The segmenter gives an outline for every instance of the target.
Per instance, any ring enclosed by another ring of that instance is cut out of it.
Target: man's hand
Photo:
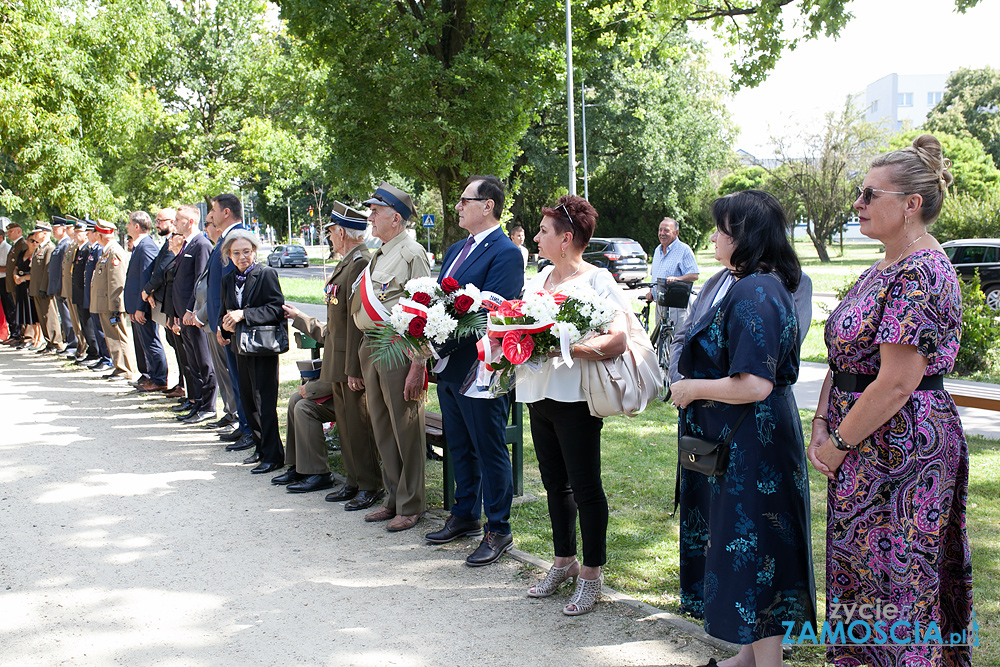
[[[155,308],[156,304],[154,298],[151,296],[147,296],[144,300],[149,304],[151,308]]]
[[[180,335],[180,324],[178,318],[171,318],[168,325],[175,335]]]
[[[652,289],[648,290],[644,297],[643,297],[646,302],[652,302],[653,298],[652,291]]]
[[[140,296],[141,300],[145,302],[148,302],[149,298],[150,295],[143,289]]]
[[[284,310],[286,319],[294,319],[300,315],[301,315],[301,311],[295,307],[290,305],[289,306],[287,303],[282,306]]]
[[[347,382],[349,390],[356,391],[364,391],[365,387],[363,378],[355,377],[348,376]]]
[[[221,346],[225,346],[229,345],[230,341],[222,336],[221,331],[216,330],[217,343]]]
[[[425,371],[423,362],[412,362],[405,380],[403,394],[404,400],[409,401],[414,401],[421,398],[424,391]]]
[[[182,324],[189,326],[194,326],[195,324],[194,315],[191,311],[187,311],[183,316],[182,320]]]
[[[141,325],[145,324],[147,320],[143,311],[137,311],[133,316],[133,321]]]
[[[305,385],[299,385],[298,389],[298,393],[301,398],[307,398],[305,389]]]

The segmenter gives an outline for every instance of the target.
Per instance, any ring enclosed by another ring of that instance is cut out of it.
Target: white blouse
[[[517,372],[516,401],[524,403],[532,403],[546,398],[561,402],[579,402],[587,400],[582,388],[582,364],[578,359],[571,368],[561,363],[557,369],[554,359],[549,359],[536,371],[519,368]],[[606,269],[596,268],[560,284],[555,291],[572,284],[587,284],[598,294],[611,300],[618,305],[618,309],[631,315],[632,305],[613,277]],[[526,280],[524,289],[525,295],[545,289],[543,284],[555,266],[548,266],[536,275]]]

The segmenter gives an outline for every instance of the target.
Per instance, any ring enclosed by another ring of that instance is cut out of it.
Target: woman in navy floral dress
[[[677,370],[686,378],[671,384],[673,400],[682,409],[681,432],[715,440],[724,439],[746,409],[750,409],[733,436],[729,465],[723,476],[712,477],[683,469],[681,479],[680,578],[682,611],[704,619],[708,634],[742,646],[740,653],[720,665],[774,667],[781,665],[781,640],[785,633],[784,622],[815,624],[815,594],[812,570],[808,478],[801,424],[791,386],[797,379],[799,363],[798,323],[792,294],[801,276],[798,259],[787,239],[786,219],[778,201],[762,191],[746,191],[723,197],[714,203],[716,258],[731,270],[730,286],[721,285],[717,293],[704,295],[716,300],[688,329]]]
[[[808,455],[814,466],[828,477],[827,578],[828,622],[847,621],[839,605],[893,605],[900,613],[882,629],[883,646],[853,646],[850,639],[828,650],[828,659],[837,666],[920,667],[970,665],[969,646],[942,647],[953,632],[962,633],[970,622],[972,606],[971,563],[965,525],[969,462],[967,446],[955,404],[942,385],[942,375],[951,371],[959,349],[961,326],[961,295],[956,272],[926,227],[936,219],[951,178],[937,138],[923,134],[908,148],[877,157],[855,202],[862,233],[885,244],[885,258],[865,271],[828,319],[825,334],[831,368],[819,399]],[[899,621],[894,640],[887,632]],[[921,629],[918,641],[912,638],[917,623]],[[925,636],[935,626],[941,635]]]

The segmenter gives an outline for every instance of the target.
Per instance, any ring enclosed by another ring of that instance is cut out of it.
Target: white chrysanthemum
[[[435,279],[430,277],[418,277],[410,280],[405,284],[404,289],[409,297],[419,292],[428,293],[435,301],[443,296],[443,292]]]
[[[523,311],[525,315],[532,318],[535,322],[544,323],[554,321],[559,311],[559,307],[550,293],[544,292],[524,296],[524,302]]]
[[[568,322],[556,322],[551,330],[558,339],[564,331],[568,334],[568,339],[571,344],[576,342],[582,338],[582,334],[576,326]]]
[[[403,333],[406,332],[411,321],[415,316],[414,314],[408,313],[402,310],[402,307],[397,304],[392,308],[389,320],[390,324],[395,331]]]
[[[424,330],[426,337],[439,344],[446,342],[451,334],[455,329],[457,325],[457,321],[452,317],[446,313],[444,304],[438,303],[428,308],[427,315],[427,323]]]
[[[470,283],[458,291],[453,295],[457,298],[460,295],[467,295],[473,299],[473,305],[470,307],[468,312],[472,313],[478,310],[482,304],[482,294],[480,289],[473,284]]]

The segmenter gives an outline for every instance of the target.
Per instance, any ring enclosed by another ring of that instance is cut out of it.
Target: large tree
[[[791,219],[801,219],[822,263],[831,261],[826,246],[833,235],[844,228],[851,214],[851,204],[855,199],[854,189],[862,180],[872,157],[882,150],[888,138],[882,129],[865,121],[852,100],[848,99],[840,112],[827,114],[825,126],[817,132],[805,132],[795,137],[772,138],[779,166],[769,169],[768,188],[778,196]]]
[[[979,141],[996,166],[1000,166],[1000,70],[987,67],[980,69],[961,68],[949,76],[943,98],[930,113],[924,127],[929,131],[970,136]]]

